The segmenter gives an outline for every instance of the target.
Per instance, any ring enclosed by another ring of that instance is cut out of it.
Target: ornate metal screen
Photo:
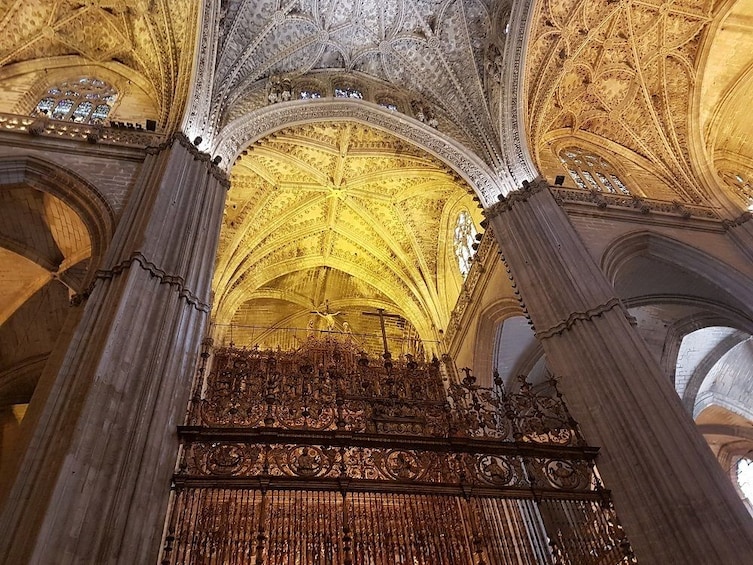
[[[636,562],[594,466],[597,449],[585,445],[559,394],[536,395],[523,379],[518,393],[506,394],[497,375],[491,388],[480,387],[467,369],[464,378],[444,377],[439,360],[424,364],[412,360],[374,362],[346,341],[328,337],[310,340],[295,352],[206,347],[185,427],[180,427],[181,447],[161,564],[378,565],[532,564],[613,565]]]

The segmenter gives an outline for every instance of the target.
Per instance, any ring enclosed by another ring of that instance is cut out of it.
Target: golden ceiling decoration
[[[71,56],[81,57],[80,64],[95,63],[121,63],[142,75],[151,84],[161,112],[160,121],[169,127],[176,125],[187,95],[193,57],[196,20],[200,3],[194,0],[12,0],[0,3],[0,66],[7,66],[17,63]]]
[[[451,215],[462,208],[478,211],[465,183],[444,164],[389,134],[353,123],[323,123],[286,128],[254,144],[241,156],[233,169],[214,282],[217,323],[228,323],[245,302],[255,300],[256,321],[305,325],[307,318],[327,300],[333,311],[350,308],[385,308],[406,317],[425,339],[436,339],[436,331],[446,324],[460,288],[460,275],[452,256]],[[264,315],[265,309],[280,307],[283,302],[287,305],[274,316]],[[447,281],[456,281],[453,290]]]
[[[647,159],[660,175],[685,201],[698,202],[702,198],[691,163],[689,120],[692,114],[691,96],[697,80],[696,69],[703,32],[711,21],[714,5],[714,0],[623,0],[615,1],[593,0],[546,1],[537,3],[528,50],[526,91],[527,97],[528,135],[535,153],[544,152],[547,133],[565,129],[573,133],[584,132],[628,149]]]
[[[206,108],[215,114],[211,121],[219,123],[240,105],[247,111],[266,102],[265,88],[270,77],[282,75],[292,77],[317,76],[317,71],[340,71],[345,76],[378,79],[372,86],[379,88],[386,85],[424,99],[441,115],[443,122],[452,122],[462,140],[490,160],[499,161],[499,142],[487,99],[500,72],[489,60],[500,59],[499,48],[490,36],[489,29],[507,10],[507,3],[494,0],[452,0],[444,2],[417,0],[296,0],[285,2],[228,0],[222,4],[211,107]]]

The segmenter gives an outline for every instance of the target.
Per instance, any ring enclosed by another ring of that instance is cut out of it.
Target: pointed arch
[[[711,286],[715,287],[725,295],[719,298],[718,303],[738,312],[748,319],[753,319],[753,292],[753,281],[747,276],[730,265],[703,251],[665,235],[646,230],[642,230],[621,236],[606,247],[601,259],[601,266],[608,279],[614,284],[618,281],[622,270],[632,259],[643,256],[647,257],[698,276]]]
[[[490,166],[469,149],[433,128],[404,115],[399,115],[374,103],[360,100],[336,99],[297,100],[266,106],[234,120],[221,131],[214,142],[212,153],[222,158],[222,166],[228,171],[244,148],[284,127],[327,121],[346,121],[355,122],[387,132],[404,140],[440,159],[448,165],[468,182],[484,206],[489,206],[497,201],[499,195],[508,193],[518,188],[511,180],[502,180]]]
[[[116,223],[114,212],[95,186],[75,173],[59,165],[31,155],[0,157],[0,188],[24,185],[55,196],[73,209],[81,219],[89,232],[92,248],[92,264],[87,273],[84,283],[84,289],[92,282],[96,268],[102,263],[107,247],[113,235]]]

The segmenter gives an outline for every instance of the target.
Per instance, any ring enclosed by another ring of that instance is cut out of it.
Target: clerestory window
[[[585,151],[579,148],[571,147],[561,151],[559,155],[560,160],[567,171],[578,187],[587,190],[629,195],[630,192],[610,163],[599,156]]]
[[[361,91],[355,88],[351,87],[336,87],[334,92],[336,97],[345,98],[349,98],[362,99],[363,95]]]
[[[83,77],[78,79],[64,82],[49,89],[35,107],[34,114],[43,113],[56,120],[72,121],[77,123],[92,124],[99,123],[106,120],[118,95],[115,89],[103,81],[88,77]]]
[[[381,97],[377,99],[377,103],[381,106],[391,111],[398,111],[398,107],[396,103],[390,98],[385,97]]]
[[[453,236],[454,250],[461,276],[465,279],[470,269],[473,256],[475,252],[473,246],[476,237],[477,231],[469,212],[463,209],[459,214],[456,223]]]

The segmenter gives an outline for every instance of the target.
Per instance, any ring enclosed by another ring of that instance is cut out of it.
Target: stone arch
[[[101,264],[115,228],[115,215],[96,187],[73,172],[59,165],[31,155],[0,156],[0,191],[9,214],[20,212],[18,223],[9,223],[0,239],[3,275],[7,275],[4,298],[0,309],[0,418],[5,418],[8,442],[0,452],[3,458],[10,452],[6,450],[16,439],[25,408],[31,403],[43,373],[59,361],[52,351],[68,342],[79,314],[68,306],[70,301],[86,296],[93,284],[97,269]],[[6,416],[17,409],[22,409],[21,415],[11,420]]]
[[[607,277],[614,284],[619,279],[621,270],[633,259],[641,256],[650,258],[692,274],[724,294],[716,300],[700,299],[707,302],[715,302],[734,311],[746,319],[753,321],[753,311],[749,305],[753,303],[753,285],[750,278],[726,263],[701,250],[662,234],[646,230],[642,230],[624,235],[607,245],[601,259],[601,266]],[[666,296],[671,299],[681,299],[681,296]]]
[[[733,327],[738,332],[753,333],[753,323],[726,310],[720,309],[690,316],[679,320],[668,329],[667,338],[660,365],[664,373],[670,376],[674,383],[678,356],[682,341],[685,336],[695,331],[712,326]],[[631,307],[634,303],[627,301],[626,306]]]
[[[689,413],[698,412],[697,405],[700,392],[716,364],[734,348],[749,338],[753,329],[753,318],[749,304],[751,299],[750,282],[747,277],[719,259],[667,236],[648,231],[632,233],[609,245],[602,256],[602,267],[620,295],[620,278],[635,279],[635,269],[629,265],[636,258],[649,258],[657,268],[652,276],[661,282],[650,282],[638,289],[636,296],[623,297],[626,306],[637,316],[636,308],[647,307],[650,314],[655,315],[654,322],[664,322],[664,332],[649,324],[639,327],[647,340],[661,346],[660,365],[663,371],[670,379]],[[678,373],[681,347],[686,337],[695,332],[707,328],[714,333],[714,341],[709,337],[695,337],[684,355],[690,355],[690,364],[685,360],[683,373]],[[708,399],[704,406],[717,405],[729,409],[722,398]],[[667,273],[661,273],[662,265],[667,265]],[[666,282],[668,273],[673,275],[671,282]],[[680,280],[686,273],[687,281]]]
[[[752,298],[750,278],[712,255],[661,234],[644,230],[628,234],[609,244],[602,255],[601,265],[606,275],[615,287],[616,293],[633,315],[645,321],[638,323],[641,332],[650,332],[644,336],[650,343],[662,371],[676,385],[677,363],[683,339],[689,334],[700,329],[713,326],[728,327],[750,333],[753,329],[753,314],[749,305]],[[640,275],[647,273],[650,268],[650,276]]]
[[[372,102],[340,99],[319,99],[315,100],[298,100],[266,106],[233,121],[220,132],[213,145],[212,153],[222,158],[222,166],[228,172],[242,150],[252,143],[284,127],[324,121],[348,121],[360,123],[392,134],[422,149],[446,163],[468,182],[483,205],[487,207],[497,201],[499,195],[507,193],[518,188],[509,181],[505,182],[481,159],[471,151],[442,133],[407,116],[394,113]]]
[[[91,238],[92,252],[92,265],[87,274],[84,284],[84,289],[93,282],[96,268],[101,264],[115,228],[115,216],[113,211],[94,185],[73,172],[35,156],[26,155],[22,156],[0,157],[0,187],[24,185],[55,196],[73,209],[85,224]]]
[[[146,118],[158,119],[161,110],[152,102],[157,99],[157,94],[152,85],[140,74],[124,65],[116,64],[83,63],[78,57],[66,56],[52,59],[26,61],[0,69],[0,84],[4,85],[12,82],[23,81],[14,88],[24,88],[24,94],[17,98],[7,110],[19,115],[29,115],[48,89],[64,81],[85,76],[102,80],[112,86],[119,93],[110,113],[116,119],[141,121]]]
[[[738,330],[717,344],[714,348],[699,364],[695,369],[686,386],[682,396],[683,403],[688,410],[692,412],[696,402],[698,394],[705,380],[715,365],[732,349],[744,341],[750,338],[750,334]]]
[[[483,379],[491,378],[494,370],[494,361],[499,331],[504,321],[517,316],[522,316],[523,312],[517,299],[511,298],[503,298],[488,305],[480,312],[478,316],[475,346],[473,353],[474,374]],[[491,381],[483,384],[490,387]]]
[[[524,180],[530,181],[539,176],[531,151],[531,143],[527,136],[526,122],[528,118],[525,100],[527,101],[526,88],[525,64],[531,31],[535,19],[534,16],[538,3],[533,0],[525,0],[512,3],[511,11],[508,22],[503,58],[505,64],[500,78],[501,88],[498,122],[502,152],[507,164],[507,173],[516,188],[520,187]]]

